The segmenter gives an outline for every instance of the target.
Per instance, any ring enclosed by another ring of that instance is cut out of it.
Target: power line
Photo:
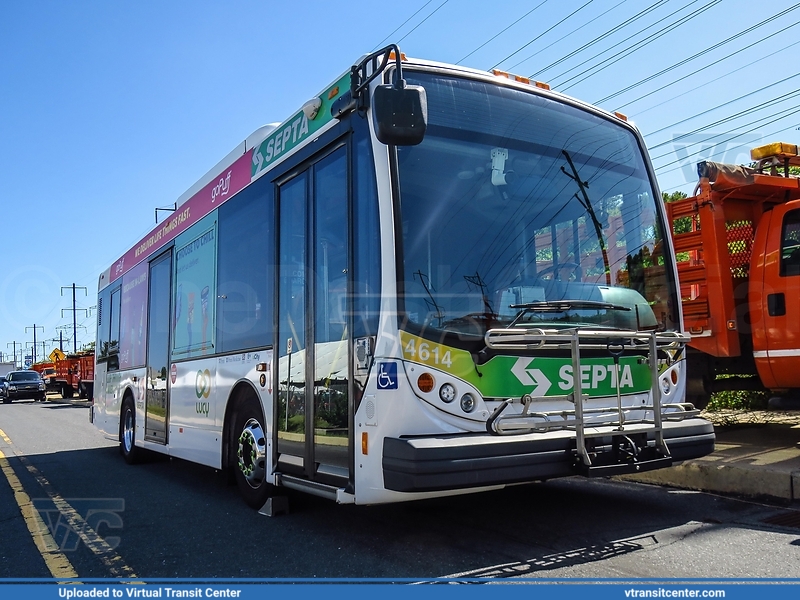
[[[614,46],[604,49],[579,63],[554,76],[547,77],[553,83],[560,78],[580,68],[584,65],[594,60],[611,51],[630,40],[652,28],[657,26],[661,23],[700,1],[701,0],[691,0],[689,3],[668,14],[659,20],[633,33],[615,44]],[[646,9],[647,14],[652,9],[657,8],[658,4]],[[641,40],[635,43],[641,43]]]
[[[764,119],[769,118],[781,113],[787,113],[772,120],[765,123],[762,123],[755,127],[746,131],[737,132],[734,136],[717,143],[726,143],[746,133],[751,133],[761,127],[783,119],[800,111],[800,106],[796,106],[789,109],[758,119],[747,124],[748,125],[755,123]],[[698,142],[693,144],[688,144],[685,148],[697,145],[699,143],[705,143],[716,138],[733,132],[732,130],[708,138],[702,142]],[[682,159],[679,159],[665,164],[658,167],[654,167],[656,171],[660,171],[666,167],[671,165],[680,163]],[[687,155],[687,158],[698,153],[699,152],[694,152]],[[673,172],[671,170],[665,172]]]
[[[542,0],[542,2],[512,23],[496,34],[491,38],[479,46],[461,59],[455,64],[459,64],[467,58],[484,47],[503,33],[518,23],[539,8],[549,0]]]
[[[725,152],[745,146],[748,143],[743,143],[729,147],[727,147],[723,150],[715,152],[709,155],[705,160],[713,158],[723,152]],[[661,190],[663,192],[668,192],[687,185],[692,185],[691,181],[682,184]],[[778,130],[775,130],[763,136],[769,138],[782,132],[787,128],[782,128]],[[684,167],[678,167],[665,172],[663,174],[674,172],[683,168]],[[791,126],[792,128],[800,126],[800,122]]]
[[[536,72],[528,77],[533,78],[555,66],[565,61],[602,40],[603,39],[627,26],[666,2],[668,0],[659,0],[655,4],[624,21],[610,30],[588,42],[582,46]],[[532,58],[535,54],[528,57]]]
[[[397,41],[397,44],[399,44],[432,16],[442,8],[450,0],[444,0],[440,5],[421,21],[413,28]]]
[[[800,2],[792,7],[778,13],[759,23],[737,33],[724,40],[706,48],[701,51],[641,80],[622,89],[595,102],[596,105],[618,96],[660,76],[694,60],[737,39],[742,36],[747,34],[800,7]],[[794,24],[770,35],[771,37],[797,24]],[[761,42],[769,38],[764,38],[755,42],[751,46]]]
[[[373,51],[378,49],[382,47],[384,43],[388,40],[398,31],[403,27],[410,21],[420,12],[426,7],[433,2],[433,0],[429,0],[415,12],[399,26],[387,36],[379,43],[373,49]]]
[[[723,150],[715,152],[709,155],[705,160],[713,158],[723,152],[725,152],[745,146],[748,143],[743,143],[731,147],[727,147]],[[664,192],[668,192],[677,189],[686,185],[693,185],[689,182],[685,183],[662,190]],[[769,138],[782,132],[787,128],[780,128],[782,129],[775,130],[763,136]],[[663,175],[677,171],[682,169],[684,167],[680,166],[665,172],[661,175]],[[793,128],[800,126],[800,123],[796,123],[791,126]],[[695,153],[690,156],[698,153]]]
[[[760,110],[768,105],[773,105],[790,100],[800,94],[800,89],[790,94],[779,96],[748,108],[729,116],[680,135],[669,140],[660,143],[652,146],[648,146],[648,151],[652,152],[655,149],[669,144],[689,136],[707,129],[735,119],[751,112]],[[656,157],[652,157],[653,161],[666,155],[661,155]]]
[[[781,115],[772,121],[760,125],[766,125],[792,114],[795,109],[800,110],[800,104],[792,107],[752,120],[739,127],[745,127],[752,125],[760,121]],[[682,149],[686,149],[699,144],[703,144],[720,137],[734,132],[734,130],[729,130],[706,138],[703,140],[685,145]],[[656,170],[669,166],[678,160],[656,167]],[[672,153],[666,153],[650,159],[655,160],[669,155]],[[754,131],[756,129],[752,129],[742,132],[737,132],[737,136]],[[731,140],[724,140],[726,142]]]
[[[588,0],[587,2],[577,9],[534,38],[503,59],[493,66],[492,66],[490,70],[495,68],[503,62],[521,51],[526,47],[533,43],[570,18],[587,6],[593,2],[593,0]]]
[[[638,50],[648,45],[672,31],[692,20],[722,1],[723,0],[713,0],[693,13],[683,17],[669,26],[663,28],[645,40],[641,40],[624,50],[610,57],[607,61],[603,61],[603,66],[598,69],[599,63],[577,75],[559,84],[562,85],[577,78],[591,70],[597,68],[597,70],[576,81],[569,86],[562,88],[561,92],[567,90],[595,75]]]
[[[679,82],[685,81],[686,79],[728,59],[765,41],[787,30],[800,24],[800,20],[785,28],[758,40],[738,50],[700,68],[692,72],[641,96],[627,103],[620,106],[615,110],[620,110],[624,107],[628,106],[640,100],[665,89]],[[741,70],[738,68],[733,71]]]
[[[582,25],[573,30],[551,43],[550,46],[557,44],[573,34],[596,21],[605,15],[629,0],[621,0],[620,2],[590,20],[588,20]],[[507,68],[511,70],[541,53],[545,51],[548,48],[543,48],[530,55],[526,58]],[[661,3],[667,0],[660,0]]]
[[[765,90],[785,82],[794,78],[800,76],[800,73],[798,73],[743,95],[724,103],[713,107],[709,109],[686,118],[654,131],[647,134],[648,137],[689,121],[714,111]],[[792,45],[800,44],[800,41],[799,41]]]
[[[774,53],[769,54],[740,67],[738,67],[720,76],[693,87],[691,91],[696,91],[714,83],[737,72],[745,69],[757,63],[774,57]],[[683,98],[685,94],[681,93],[674,96],[668,99],[651,106],[643,110],[637,111],[637,115],[644,114],[661,106],[679,98]],[[800,40],[782,48],[782,52],[784,52],[790,48],[799,44],[800,44]],[[694,115],[689,118],[694,118],[700,115]]]

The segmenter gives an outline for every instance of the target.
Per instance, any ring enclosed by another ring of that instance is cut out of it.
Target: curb
[[[774,415],[771,422],[741,422],[715,426],[716,440],[714,453],[703,457],[688,460],[666,469],[638,474],[620,476],[621,479],[685,489],[755,498],[768,498],[788,502],[800,500],[800,423],[795,415]]]
[[[681,465],[662,470],[634,475],[619,476],[621,480],[667,486],[683,489],[751,497],[765,497],[789,501],[800,500],[800,471],[789,472],[759,468],[749,468],[743,465],[722,465],[698,460],[693,462],[688,461]]]

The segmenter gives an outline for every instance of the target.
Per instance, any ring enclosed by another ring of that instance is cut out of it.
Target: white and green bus
[[[685,401],[685,348],[677,274],[656,181],[640,134],[626,119],[551,91],[546,85],[510,75],[406,58],[393,45],[362,59],[282,124],[258,129],[177,200],[176,210],[99,277],[96,383],[91,418],[99,429],[119,440],[122,456],[131,463],[150,450],[232,472],[247,503],[259,508],[282,486],[356,504],[395,502],[477,491],[576,474],[588,476],[647,471],[713,451],[714,429]]]

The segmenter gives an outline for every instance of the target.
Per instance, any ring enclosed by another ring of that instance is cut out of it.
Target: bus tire
[[[261,408],[255,397],[247,396],[237,409],[233,435],[230,440],[231,446],[231,454],[236,482],[244,501],[252,508],[258,509],[262,507],[270,496],[274,487],[266,481],[267,472],[266,439],[266,427]]]
[[[134,464],[139,462],[142,453],[141,449],[136,447],[135,442],[135,426],[136,420],[134,404],[131,396],[126,396],[123,402],[120,418],[120,453],[128,464]]]

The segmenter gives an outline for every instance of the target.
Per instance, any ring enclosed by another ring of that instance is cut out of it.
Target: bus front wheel
[[[255,398],[249,397],[242,403],[237,412],[234,433],[231,442],[235,477],[239,490],[247,504],[252,508],[259,509],[264,505],[272,492],[273,486],[267,482],[266,431],[261,409]]]

